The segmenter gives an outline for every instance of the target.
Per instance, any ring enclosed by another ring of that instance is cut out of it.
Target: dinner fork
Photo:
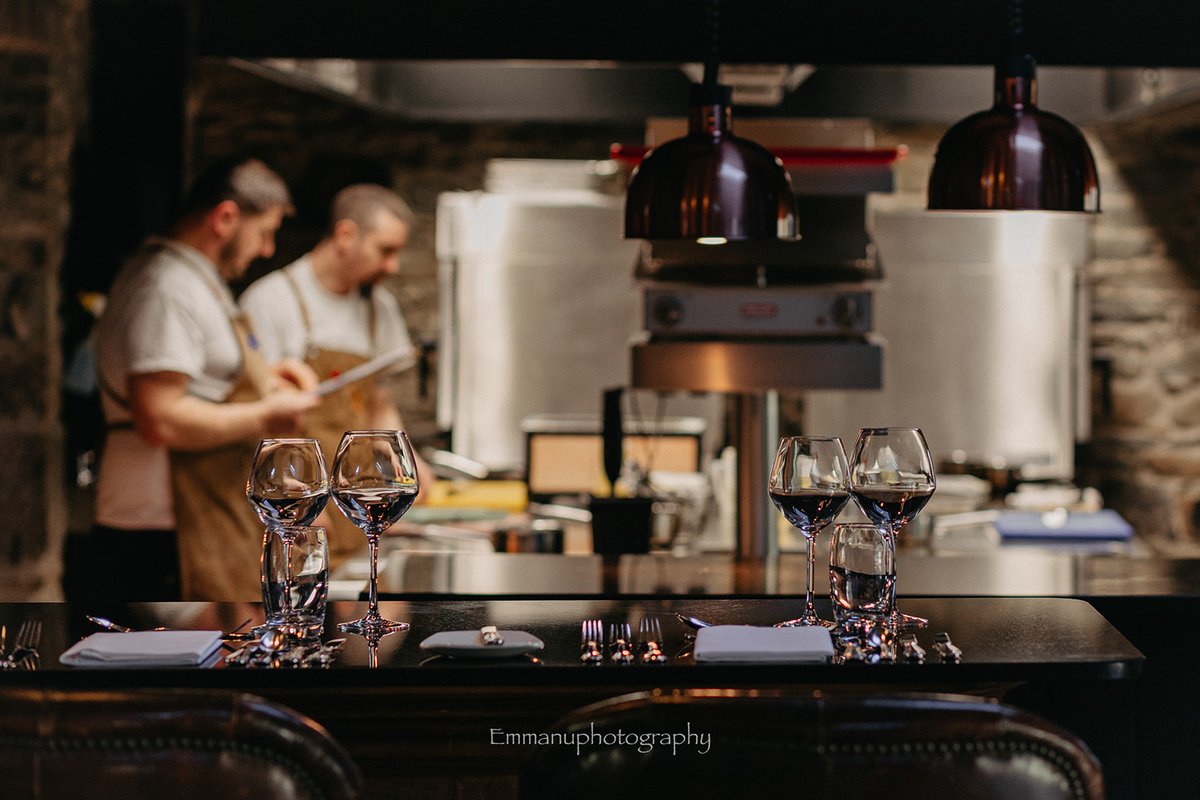
[[[583,621],[581,628],[582,648],[581,661],[586,664],[600,664],[604,660],[602,651],[603,641],[603,632],[601,620],[597,619]]]
[[[641,658],[642,662],[648,664],[658,664],[665,663],[668,659],[661,649],[662,637],[662,631],[661,624],[656,617],[643,617],[639,624],[639,639],[642,647]]]
[[[609,639],[611,643],[611,660],[615,663],[624,665],[633,663],[635,659],[632,650],[631,635],[631,626],[627,623],[612,623],[609,628]]]
[[[14,641],[14,649],[5,662],[5,669],[13,669],[23,666],[28,669],[36,669],[38,664],[38,657],[37,646],[40,641],[42,626],[41,621],[32,621],[26,620],[20,627]]]

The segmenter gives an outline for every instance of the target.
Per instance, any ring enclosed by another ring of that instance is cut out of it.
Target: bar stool
[[[361,793],[362,775],[341,746],[318,724],[288,708],[252,695],[213,691],[59,691],[15,688],[0,690],[0,798],[58,800],[99,797],[135,800],[169,797],[173,800],[198,800],[212,798],[258,800],[355,800]]]
[[[961,695],[801,695],[749,690],[690,690],[670,693],[648,692],[618,697],[574,711],[550,730],[521,776],[521,797],[526,800],[560,797],[610,799],[615,796],[733,798],[788,796],[844,800],[849,798],[1010,800],[1102,800],[1104,793],[1101,765],[1077,737],[1033,715],[1001,704]]]

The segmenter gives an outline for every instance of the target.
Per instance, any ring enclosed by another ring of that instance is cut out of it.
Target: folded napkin
[[[221,645],[221,631],[139,631],[130,633],[117,633],[105,632],[95,633],[79,641],[61,655],[59,659],[61,663],[74,666],[109,667],[136,666],[193,666],[203,664]]]
[[[1020,511],[1005,511],[996,520],[995,527],[1003,539],[1111,540],[1124,541],[1133,537],[1133,527],[1113,509],[1103,509],[1095,512],[1043,513]]]
[[[779,628],[738,625],[724,625],[702,628],[697,631],[693,657],[699,662],[783,662],[820,661],[833,655],[832,641],[828,629],[819,626]]]

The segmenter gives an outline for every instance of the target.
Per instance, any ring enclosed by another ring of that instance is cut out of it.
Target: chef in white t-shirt
[[[368,360],[386,354],[412,353],[413,346],[396,298],[380,282],[399,271],[401,251],[407,246],[414,217],[407,204],[394,191],[375,184],[357,184],[342,189],[332,200],[329,229],[314,249],[293,263],[256,281],[239,298],[240,305],[250,318],[267,360],[286,358],[301,359],[313,368],[320,380],[330,379]],[[303,435],[319,439],[330,467],[343,431],[358,429],[401,429],[403,424],[391,387],[392,372],[386,371],[348,385],[324,397],[319,408],[306,415],[302,428]],[[364,546],[364,536],[343,517],[327,509],[319,523],[329,528],[331,560],[335,563]],[[430,480],[429,469],[419,461],[423,481]]]
[[[96,326],[97,370],[108,434],[100,462],[94,543],[98,555],[94,568],[115,600],[251,599],[258,594],[261,525],[244,497],[244,477],[258,437],[294,432],[304,412],[316,406],[314,374],[300,362],[264,362],[227,285],[242,274],[253,260],[273,254],[275,233],[292,204],[285,182],[261,161],[233,158],[214,164],[198,177],[185,198],[183,210],[166,237],[151,237],[120,271],[110,291],[105,313]]]

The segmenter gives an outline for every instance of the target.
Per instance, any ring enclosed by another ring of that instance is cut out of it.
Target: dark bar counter
[[[954,691],[1014,700],[1056,697],[1055,720],[1084,737],[1105,763],[1127,759],[1135,743],[1104,726],[1092,727],[1077,717],[1102,695],[1115,719],[1126,718],[1143,656],[1086,602],[1060,598],[907,598],[901,603],[908,611],[931,618],[931,627],[917,634],[928,649],[936,631],[948,631],[964,652],[963,663],[889,664],[696,664],[690,655],[690,630],[672,618],[678,612],[720,623],[769,624],[795,615],[795,598],[736,598],[414,599],[382,603],[383,614],[412,623],[411,631],[386,637],[378,648],[379,668],[369,669],[365,641],[352,636],[332,669],[241,669],[219,662],[211,668],[101,669],[62,667],[56,657],[78,638],[98,630],[84,616],[99,613],[126,625],[230,630],[247,617],[260,623],[262,610],[250,604],[155,604],[86,608],[65,604],[0,604],[0,619],[12,632],[24,619],[40,619],[45,627],[38,671],[12,670],[0,674],[0,684],[48,688],[199,688],[248,691],[286,704],[322,723],[349,751],[367,777],[367,796],[512,797],[528,748],[493,744],[492,730],[541,733],[570,710],[628,692],[735,687],[810,692]],[[669,664],[585,666],[579,662],[581,620],[636,623],[646,613],[661,617]],[[485,624],[532,633],[546,643],[540,654],[490,660],[456,659],[430,655],[418,646],[428,635],[445,630],[475,630]],[[336,636],[332,622],[358,616],[364,607],[355,601],[330,604],[326,637]]]
[[[934,632],[947,631],[966,654],[962,663],[891,664],[873,670],[829,663],[697,665],[690,652],[692,630],[674,617],[678,613],[720,624],[768,625],[797,615],[801,600],[784,598],[578,599],[419,599],[382,603],[383,615],[410,622],[411,630],[385,637],[378,648],[378,669],[368,669],[367,648],[362,637],[352,636],[330,670],[273,670],[229,668],[222,662],[209,669],[136,670],[138,682],[267,690],[277,680],[298,680],[321,686],[409,685],[463,687],[483,682],[493,686],[613,686],[621,689],[659,680],[686,686],[873,682],[924,684],[1021,683],[1034,680],[1124,680],[1138,677],[1143,656],[1087,602],[1063,598],[904,598],[903,608],[931,620],[930,628],[914,631],[922,645],[932,647]],[[8,681],[92,686],[128,683],[130,670],[77,668],[59,664],[56,656],[77,640],[100,629],[86,619],[87,610],[68,604],[0,604],[0,618],[12,631],[26,617],[44,622],[40,670],[0,673]],[[663,624],[668,664],[627,669],[580,664],[580,623],[586,619],[629,623],[635,632],[642,616],[657,616]],[[160,603],[101,609],[106,615],[141,629],[158,626],[194,629],[231,628],[247,616],[261,624],[261,608],[246,604]],[[437,631],[475,631],[487,624],[531,633],[545,643],[544,649],[529,656],[494,659],[451,658],[420,649],[420,642]],[[326,638],[340,637],[332,623],[361,613],[362,604],[336,601],[329,606]],[[817,610],[830,616],[829,600],[820,599]]]

